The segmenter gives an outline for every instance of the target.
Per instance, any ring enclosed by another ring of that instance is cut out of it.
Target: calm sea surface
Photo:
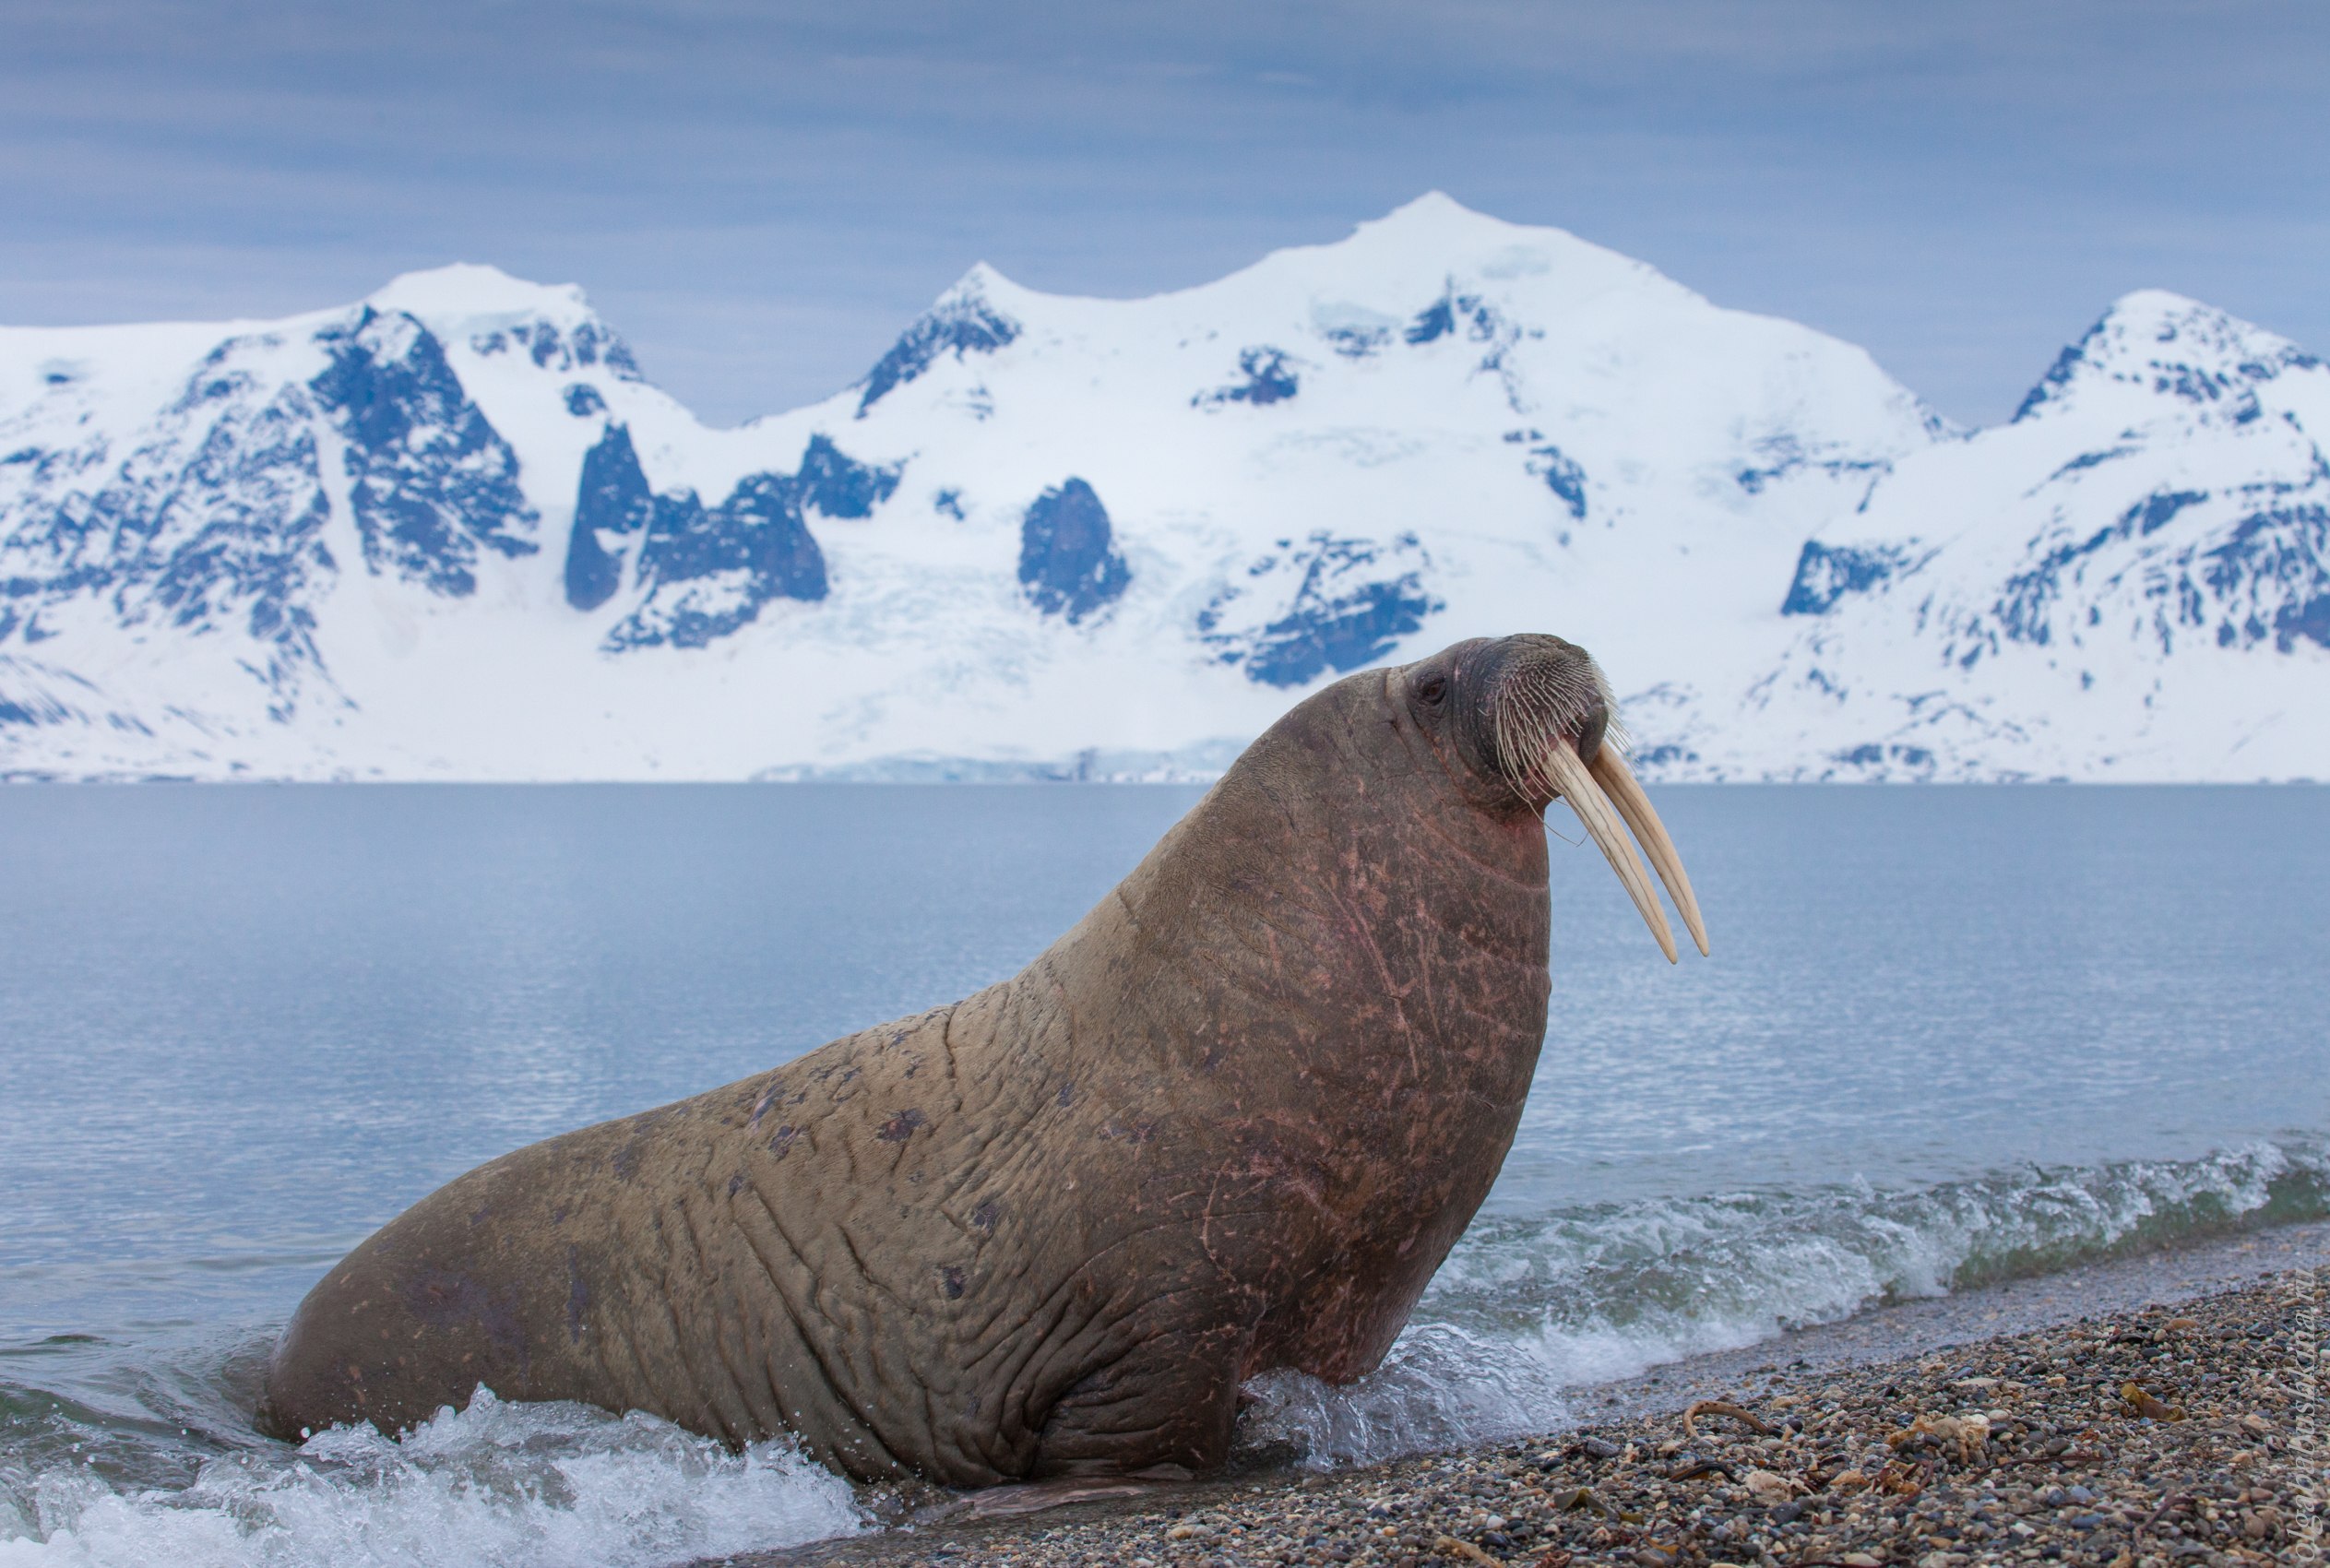
[[[853,1528],[849,1491],[776,1443],[736,1456],[648,1421],[485,1401],[400,1444],[342,1431],[291,1451],[245,1430],[257,1359],[304,1289],[351,1244],[441,1182],[526,1141],[719,1086],[865,1025],[959,995],[1014,971],[1100,897],[1199,792],[1138,787],[149,788],[0,790],[0,1562],[665,1562]],[[2330,790],[2312,789],[1723,789],[1658,794],[1707,911],[1716,956],[1667,967],[1592,847],[1555,844],[1554,1022],[1520,1136],[1499,1185],[1385,1372],[1349,1391],[1271,1379],[1248,1429],[1333,1460],[1558,1422],[1565,1387],[1899,1298],[2330,1210]]]

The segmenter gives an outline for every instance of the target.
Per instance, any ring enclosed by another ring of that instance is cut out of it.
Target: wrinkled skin
[[[1353,675],[1302,703],[1259,740],[1111,895],[1017,976],[955,1004],[850,1036],[723,1089],[522,1148],[451,1182],[363,1243],[305,1298],[270,1361],[259,1424],[279,1436],[354,1420],[398,1431],[488,1384],[503,1397],[642,1409],[736,1443],[791,1430],[814,1455],[862,1479],[910,1471],[956,1486],[1221,1463],[1243,1379],[1282,1366],[1343,1383],[1375,1367],[1492,1182],[1515,1133],[1547,1020],[1550,912],[1541,810],[1496,769],[1490,709],[1516,679],[1577,679],[1586,656],[1550,636],[1462,643],[1416,665]]]

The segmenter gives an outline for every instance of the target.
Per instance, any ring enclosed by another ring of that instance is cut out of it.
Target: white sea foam
[[[213,1459],[184,1490],[120,1492],[91,1475],[56,1469],[31,1480],[0,1514],[0,1568],[169,1563],[174,1568],[289,1568],[308,1564],[393,1568],[558,1568],[584,1564],[640,1568],[800,1543],[862,1529],[866,1520],[846,1483],[783,1442],[755,1444],[739,1455],[651,1417],[613,1415],[570,1404],[505,1404],[482,1390],[463,1412],[444,1411],[398,1443],[367,1429],[332,1429],[287,1457],[254,1450]]]
[[[1496,1342],[1448,1324],[1423,1324],[1405,1332],[1377,1371],[1342,1388],[1290,1370],[1268,1372],[1250,1383],[1246,1391],[1258,1401],[1241,1431],[1244,1443],[1293,1445],[1310,1467],[1322,1468],[1516,1435],[1558,1424],[1565,1410],[1560,1393],[1563,1382],[1551,1363],[1527,1346]]]
[[[2316,1218],[2330,1212],[2330,1151],[2312,1139],[2254,1144],[2187,1160],[2126,1161],[2091,1167],[2020,1169],[1906,1192],[1847,1183],[1800,1193],[1753,1192],[1592,1206],[1532,1219],[1490,1219],[1475,1224],[1435,1278],[1409,1327],[1379,1370],[1342,1388],[1284,1371],[1254,1380],[1242,1442],[1293,1446],[1314,1467],[1352,1464],[1557,1429],[1571,1416],[1562,1392],[1623,1378],[1684,1358],[1754,1345],[1795,1327],[1840,1321],[1877,1304],[2048,1272],[2180,1241],[2232,1225]]]
[[[1854,1183],[1607,1204],[1476,1223],[1431,1286],[1413,1324],[1378,1371],[1340,1389],[1288,1371],[1255,1379],[1241,1443],[1292,1449],[1317,1468],[1559,1429],[1572,1419],[1569,1392],[1691,1356],[1757,1344],[1793,1327],[1841,1320],[1876,1304],[2057,1270],[2239,1226],[2330,1215],[2330,1153],[2317,1138],[2247,1145],[2193,1159],[2012,1170],[1916,1189]],[[782,1442],[734,1453],[661,1421],[566,1405],[509,1405],[481,1394],[463,1413],[444,1413],[398,1443],[364,1429],[335,1429],[294,1451],[252,1446],[208,1460],[190,1486],[141,1490],[106,1483],[74,1444],[124,1434],[65,1412],[27,1415],[43,1432],[36,1447],[0,1448],[0,1568],[36,1564],[344,1564],[651,1565],[793,1544],[866,1527],[848,1486]]]

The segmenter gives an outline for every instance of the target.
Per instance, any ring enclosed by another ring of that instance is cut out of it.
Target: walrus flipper
[[[1031,1474],[1039,1478],[1135,1475],[1174,1466],[1194,1473],[1217,1468],[1226,1460],[1238,1406],[1241,1373],[1254,1337],[1250,1327],[1194,1318],[1172,1328],[1147,1335],[1122,1358],[1092,1372],[1058,1400],[1041,1431]]]

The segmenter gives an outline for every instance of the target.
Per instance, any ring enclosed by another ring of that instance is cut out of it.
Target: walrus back
[[[660,1124],[694,1119],[686,1103],[553,1137],[494,1159],[424,1197],[351,1252],[303,1301],[270,1359],[258,1420],[262,1430],[285,1438],[341,1422],[368,1421],[395,1433],[448,1405],[462,1406],[481,1384],[509,1400],[579,1399],[620,1408],[683,1390],[668,1336],[653,1332],[656,1313],[625,1336],[620,1355],[587,1331],[640,1268],[609,1266],[623,1258],[627,1229],[614,1199],[624,1171],[634,1173]]]
[[[352,1252],[304,1299],[270,1359],[259,1423],[279,1437],[355,1420],[398,1431],[487,1385],[507,1399],[569,1399],[651,1413],[739,1444],[790,1431],[814,1455],[864,1478],[910,1471],[974,1485],[1028,1473],[1051,1410],[1125,1327],[1084,1333],[1093,1317],[1121,1318],[1094,1292],[1043,1279],[1046,1266],[1081,1273],[1097,1252],[1071,1180],[1062,1193],[1044,1142],[1093,1110],[1031,1043],[1057,1031],[1052,1007],[1024,977],[950,1006],[846,1037],[776,1069],[676,1104],[550,1139],[490,1162],[424,1198]],[[1032,1285],[1047,1297],[1033,1312],[1004,1310],[1009,1292]]]

